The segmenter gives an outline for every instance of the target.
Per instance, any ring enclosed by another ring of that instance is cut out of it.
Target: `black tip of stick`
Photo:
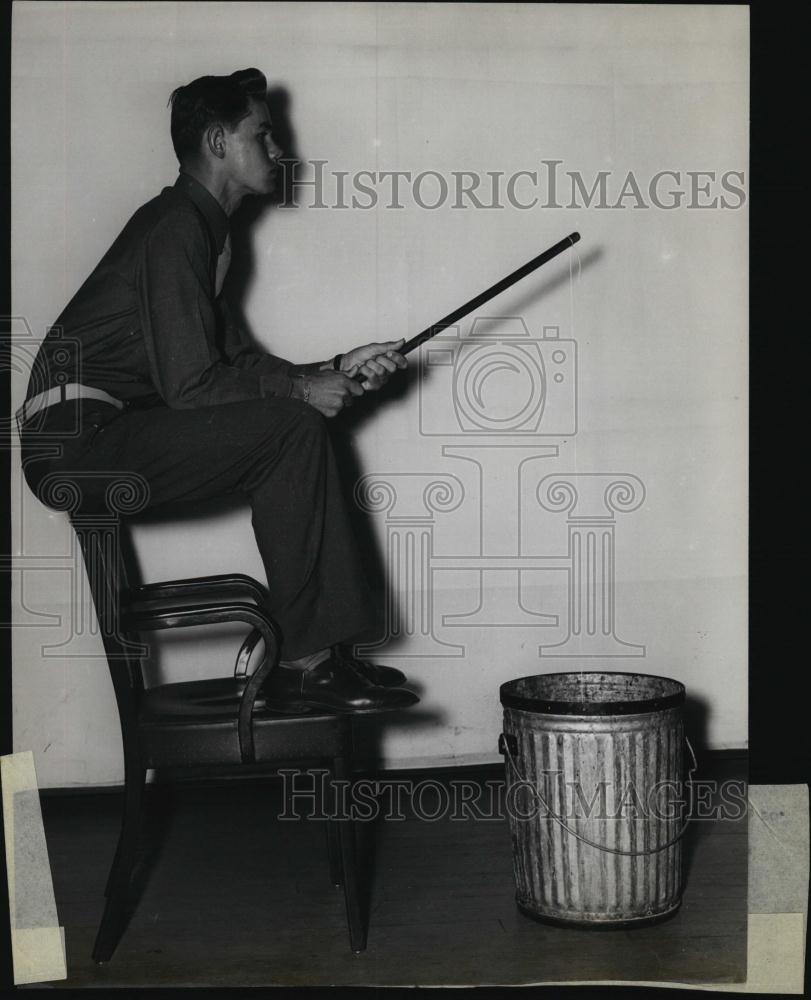
[[[579,232],[573,232],[568,237],[572,245],[577,242],[581,239]]]

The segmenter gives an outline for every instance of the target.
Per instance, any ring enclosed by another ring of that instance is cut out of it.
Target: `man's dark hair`
[[[228,76],[204,76],[174,90],[169,99],[171,107],[171,137],[175,152],[180,162],[197,154],[206,130],[213,124],[221,124],[232,130],[250,111],[249,98],[266,99],[267,83],[265,76],[258,69],[250,68],[236,72]]]

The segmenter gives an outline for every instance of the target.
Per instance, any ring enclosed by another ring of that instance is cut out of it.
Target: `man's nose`
[[[267,148],[269,158],[273,160],[276,164],[283,156],[283,151],[274,141],[271,137],[268,137]]]

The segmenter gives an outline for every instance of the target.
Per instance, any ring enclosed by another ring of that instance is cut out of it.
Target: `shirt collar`
[[[181,170],[175,183],[174,187],[188,196],[202,213],[214,238],[218,254],[222,252],[229,230],[229,224],[228,217],[216,198],[209,192],[207,188],[190,175]]]

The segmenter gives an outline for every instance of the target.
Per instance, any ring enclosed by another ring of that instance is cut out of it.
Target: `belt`
[[[124,409],[125,403],[112,396],[103,390],[78,383],[70,383],[54,387],[26,400],[16,413],[18,428],[20,428],[37,413],[46,408],[64,401],[86,398],[94,399],[111,404],[120,409]]]

